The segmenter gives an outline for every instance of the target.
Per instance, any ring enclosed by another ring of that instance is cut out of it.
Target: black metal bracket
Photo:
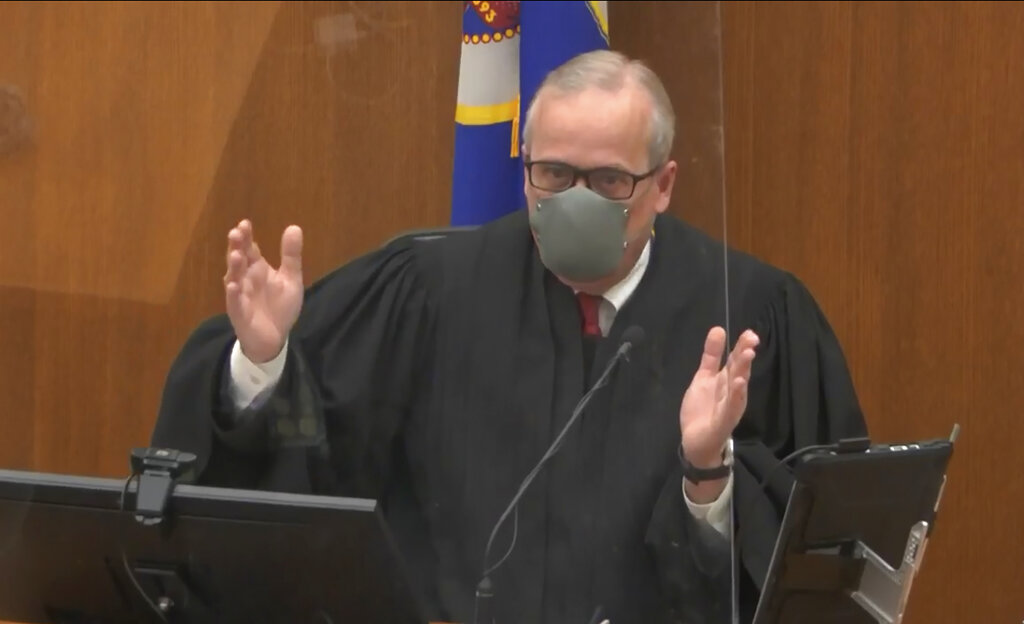
[[[131,454],[131,464],[132,472],[138,479],[135,503],[133,511],[138,522],[148,526],[156,525],[162,522],[176,481],[190,472],[196,460],[196,454],[161,448],[134,448]]]
[[[218,622],[214,612],[184,571],[176,566],[140,562],[131,567],[134,580],[141,595],[149,604],[151,614],[158,614],[158,621],[170,623],[182,622],[195,623]]]
[[[909,533],[903,557],[898,568],[893,567],[861,541],[849,542],[839,546],[789,557],[789,568],[781,579],[781,584],[790,590],[816,592],[843,592],[859,605],[879,624],[900,624],[903,620],[912,585],[921,567],[930,524],[922,520],[913,526]]]

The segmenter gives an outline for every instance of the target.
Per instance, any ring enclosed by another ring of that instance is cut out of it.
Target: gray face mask
[[[541,200],[530,215],[530,224],[535,233],[542,262],[556,275],[573,282],[591,282],[607,276],[617,268],[622,259],[626,245],[627,205],[604,197],[583,186],[575,186],[567,190]]]

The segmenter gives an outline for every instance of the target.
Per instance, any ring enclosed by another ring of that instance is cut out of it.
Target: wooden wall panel
[[[717,2],[613,2],[609,3],[609,27],[612,46],[646,62],[662,79],[673,104],[676,117],[676,135],[672,157],[679,166],[670,211],[714,236],[721,238],[725,224],[723,219],[727,200],[725,148],[725,81],[720,9]]]
[[[908,623],[1020,621],[1024,614],[1024,541],[1014,519],[1024,511],[1024,464],[1017,449],[1024,432],[1018,413],[1024,403],[1024,387],[1017,379],[1024,367],[1024,331],[1016,320],[1024,304],[1024,78],[1024,5],[1019,3],[849,2],[721,3],[728,231],[731,243],[798,274],[812,288],[844,345],[875,439],[898,440],[947,435],[955,421],[964,426],[937,529],[910,606]],[[685,102],[702,56],[692,50],[707,34],[693,14],[708,16],[715,3],[614,3],[611,24],[614,46],[651,61],[663,76],[683,113],[706,117],[707,95],[696,89],[697,106]],[[689,217],[713,234],[718,223],[706,211]],[[704,191],[704,206],[714,206],[714,194]],[[695,148],[684,144],[675,150],[682,157]],[[688,205],[674,208],[687,217]]]
[[[31,199],[30,215],[35,236],[25,238],[23,230],[3,228],[0,244],[31,245],[34,256],[30,272],[20,263],[0,262],[0,284],[53,292],[164,304],[170,300],[193,227],[205,207],[205,198],[279,5],[275,2],[240,5],[214,2],[205,7],[179,3],[148,2],[140,3],[5,3],[5,25],[26,25],[4,37],[0,64],[5,79],[23,92],[33,129],[33,141],[19,156],[31,161],[31,176],[19,175],[20,181],[33,180],[22,197]]]
[[[121,477],[127,468],[127,448],[147,441],[167,366],[198,320],[222,309],[224,234],[238,218],[253,217],[262,246],[275,259],[280,231],[290,222],[305,226],[307,281],[405,228],[442,224],[447,218],[461,3],[92,3],[88,11],[67,3],[0,3],[0,314],[0,397],[0,465]],[[1014,322],[1024,303],[1024,115],[1024,9],[1020,3],[722,3],[720,29],[716,3],[611,2],[612,45],[649,61],[663,75],[680,115],[676,213],[714,234],[721,232],[723,202],[727,202],[729,241],[801,276],[816,294],[844,345],[875,437],[892,440],[945,434],[954,421],[965,425],[937,532],[911,605],[909,622],[1017,621],[1024,616],[1024,545],[1010,521],[1024,506],[1024,468],[1014,448],[1024,432],[1021,422],[1024,329]],[[33,131],[26,142],[4,143],[15,102],[24,104]]]
[[[0,229],[0,345],[0,395],[6,399],[0,427],[0,464],[9,467],[120,476],[128,469],[128,448],[147,442],[168,365],[199,319],[223,309],[222,279],[227,230],[241,218],[252,217],[263,248],[276,260],[281,230],[293,221],[305,227],[308,281],[405,228],[437,225],[447,220],[460,23],[458,3],[215,3],[102,3],[96,4],[0,3],[0,85],[16,88],[34,127],[31,141],[0,157],[0,197],[5,227]]]

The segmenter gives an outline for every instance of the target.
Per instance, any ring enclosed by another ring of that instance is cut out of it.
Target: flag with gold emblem
[[[468,1],[464,2],[460,71],[458,86],[451,223],[458,226],[482,224],[524,207],[523,168],[520,153],[520,122],[537,88],[548,72],[578,54],[608,47],[607,2],[567,1]]]

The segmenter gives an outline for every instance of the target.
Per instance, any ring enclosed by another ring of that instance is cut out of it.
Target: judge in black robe
[[[155,445],[194,452],[199,456],[199,484],[381,498],[416,574],[431,620],[469,622],[488,533],[516,490],[620,344],[625,328],[641,326],[647,337],[592,402],[560,450],[518,505],[516,547],[495,575],[499,623],[584,623],[598,604],[613,623],[728,622],[729,542],[689,513],[683,498],[679,449],[679,402],[699,363],[708,329],[723,322],[723,248],[708,236],[667,214],[657,216],[647,272],[596,351],[586,379],[579,313],[572,290],[553,277],[540,260],[523,210],[484,227],[432,240],[401,238],[324,276],[307,291],[300,318],[290,334],[284,374],[271,395],[249,414],[235,414],[225,393],[227,365],[235,337],[226,315],[207,320],[192,334],[170,370],[153,439]],[[787,492],[759,487],[759,479],[793,449],[866,433],[854,390],[836,337],[807,289],[793,276],[741,253],[729,252],[731,327],[754,330],[760,339],[750,381],[747,410],[737,429],[733,492],[744,618],[749,618],[773,548]],[[512,535],[507,524],[494,551],[503,554]]]

